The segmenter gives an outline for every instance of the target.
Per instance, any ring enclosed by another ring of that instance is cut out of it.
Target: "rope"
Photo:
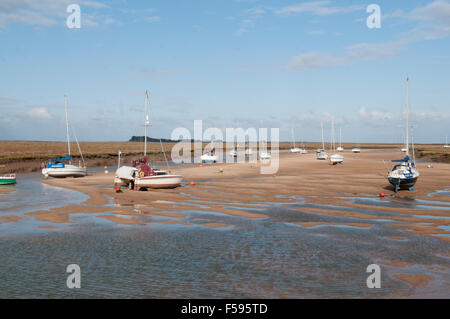
[[[83,167],[86,167],[86,165],[81,149],[78,141],[77,136],[74,129],[73,128],[72,126],[71,128],[73,133],[78,147],[79,153],[80,153],[83,164]]]
[[[166,155],[162,142],[162,140],[160,137],[160,143],[163,153],[164,157],[167,167],[168,171],[170,170],[168,161]]]

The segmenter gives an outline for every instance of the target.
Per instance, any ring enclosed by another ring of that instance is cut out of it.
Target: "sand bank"
[[[133,215],[137,214],[152,215],[176,219],[182,223],[190,223],[185,220],[191,212],[208,214],[212,213],[247,219],[264,219],[271,218],[264,209],[278,205],[289,211],[294,211],[332,218],[344,218],[348,220],[334,223],[345,225],[371,225],[379,220],[393,221],[388,225],[399,230],[448,241],[448,233],[441,226],[449,225],[450,210],[439,210],[440,204],[432,202],[442,202],[450,208],[450,198],[437,193],[433,197],[427,196],[439,190],[444,190],[450,188],[450,164],[436,164],[430,169],[424,162],[417,165],[422,174],[414,192],[405,191],[395,194],[386,177],[387,171],[391,165],[383,163],[383,160],[401,158],[402,153],[378,152],[374,150],[356,154],[344,152],[345,160],[343,165],[333,166],[325,162],[316,160],[314,154],[303,155],[286,153],[280,154],[280,170],[274,175],[260,175],[261,163],[218,164],[214,165],[191,165],[181,168],[172,169],[171,173],[183,175],[185,180],[183,186],[172,190],[154,190],[146,192],[131,191],[124,189],[122,193],[115,193],[113,187],[114,174],[99,174],[80,179],[52,180],[43,181],[54,186],[69,188],[87,194],[90,198],[81,205],[43,212],[29,213],[38,219],[57,222],[70,222],[70,214],[78,212],[107,212],[118,208],[117,214]],[[293,223],[311,226],[314,221],[294,220]],[[376,203],[354,202],[354,198],[368,198]],[[386,198],[378,202],[377,195],[382,192],[386,193]],[[420,207],[416,199],[425,201]],[[195,185],[190,185],[190,181],[195,181]],[[400,240],[402,236],[392,237]],[[434,217],[425,218],[420,215]]]

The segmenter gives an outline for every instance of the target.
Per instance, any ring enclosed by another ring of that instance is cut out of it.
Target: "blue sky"
[[[152,1],[0,0],[0,140],[64,140],[64,94],[68,94],[71,123],[81,141],[122,141],[143,133],[144,91],[151,91],[151,137],[169,137],[175,127],[193,128],[193,120],[203,120],[206,127],[260,127],[279,127],[281,140],[290,140],[291,127],[295,128],[297,140],[316,141],[320,139],[320,121],[324,121],[327,139],[330,134],[330,115],[336,116],[336,127],[342,128],[343,140],[350,142],[399,142],[403,139],[402,127],[406,76],[411,78],[411,103],[415,141],[420,142],[444,142],[446,134],[450,134],[450,1],[366,1],[201,0],[185,1],[174,0]],[[68,29],[66,25],[66,6],[75,2],[81,6],[81,29]],[[379,4],[382,14],[381,29],[368,29],[366,7],[372,3]]]

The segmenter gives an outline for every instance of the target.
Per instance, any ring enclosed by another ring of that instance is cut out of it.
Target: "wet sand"
[[[50,185],[72,189],[89,195],[89,199],[79,206],[29,213],[39,219],[57,223],[68,222],[72,213],[92,213],[112,211],[108,204],[120,209],[120,214],[133,215],[139,214],[156,215],[183,220],[187,211],[210,212],[248,219],[263,219],[269,217],[259,212],[266,206],[276,205],[321,216],[329,216],[350,218],[362,222],[382,219],[393,222],[391,226],[413,233],[449,241],[450,232],[446,231],[441,227],[449,224],[450,210],[440,210],[439,205],[432,202],[443,202],[450,206],[450,198],[445,196],[431,197],[426,195],[450,187],[450,164],[435,164],[429,169],[425,163],[418,163],[421,176],[413,192],[403,190],[396,195],[385,177],[392,164],[381,161],[401,157],[401,153],[378,152],[374,150],[359,154],[345,153],[345,161],[344,165],[333,166],[326,162],[316,160],[314,154],[303,155],[284,153],[280,153],[280,170],[274,175],[260,175],[261,163],[220,164],[203,166],[197,165],[174,169],[170,172],[184,175],[184,185],[174,190],[150,190],[146,192],[139,192],[123,189],[121,193],[115,193],[113,187],[114,174],[99,174],[80,179],[48,180],[42,181]],[[373,200],[382,192],[386,193],[385,204],[373,205],[351,201],[353,198],[368,197]],[[431,201],[425,208],[408,206],[407,202],[415,199]],[[304,203],[316,205],[321,207],[294,207],[300,198]],[[432,216],[433,219],[416,217],[421,215]],[[382,217],[378,214],[393,214]],[[191,186],[190,181],[195,181],[195,185]]]
[[[394,277],[405,282],[406,282],[416,288],[421,287],[425,287],[429,285],[434,279],[434,277],[430,275],[423,275],[419,274],[415,275],[407,274],[396,274],[398,275],[394,275]]]
[[[3,193],[10,193],[15,191],[14,189],[10,188],[6,188],[0,187],[0,194]]]
[[[352,228],[362,232],[373,231],[373,226],[382,223],[384,228],[393,230],[379,235],[380,241],[401,243],[408,245],[411,235],[444,243],[450,242],[450,233],[447,229],[450,221],[450,197],[435,192],[450,189],[450,164],[435,164],[429,169],[426,163],[418,163],[421,176],[414,191],[401,191],[397,195],[387,181],[386,174],[392,163],[383,164],[382,160],[401,158],[401,153],[378,152],[374,150],[356,154],[345,152],[345,164],[336,166],[315,159],[315,154],[304,155],[285,153],[280,154],[280,170],[274,175],[260,175],[261,163],[218,164],[212,165],[190,165],[182,168],[172,169],[171,173],[184,175],[183,185],[177,189],[140,192],[123,189],[121,193],[115,193],[113,185],[114,174],[99,174],[80,179],[48,179],[41,182],[54,186],[71,189],[85,194],[90,197],[81,204],[34,212],[25,214],[50,224],[38,228],[58,229],[62,223],[78,223],[77,214],[92,214],[92,217],[131,227],[139,227],[150,224],[157,225],[192,227],[202,226],[214,230],[224,230],[244,222],[277,221],[277,214],[291,215],[287,224],[298,226],[299,231],[315,232],[321,227]],[[427,271],[440,271],[448,269],[440,264],[426,266],[410,261],[397,260],[393,257],[379,262],[382,266],[399,270],[422,267],[413,274],[392,274],[395,278],[415,288],[423,288],[433,284],[434,277]],[[377,196],[382,192],[386,193],[386,198],[382,199]],[[283,210],[276,213],[270,211],[274,208]],[[199,217],[189,218],[193,211]],[[222,221],[221,216],[227,216],[226,224]],[[303,216],[309,216],[307,221]],[[203,213],[206,218],[202,220]]]

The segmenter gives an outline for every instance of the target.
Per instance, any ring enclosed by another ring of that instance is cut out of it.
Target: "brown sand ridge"
[[[2,216],[1,219],[3,222],[16,222],[22,219],[22,218],[18,216],[14,216],[14,215],[12,216]]]
[[[10,193],[15,191],[15,189],[10,188],[6,188],[0,187],[0,194],[3,193]]]
[[[414,275],[408,274],[395,274],[394,277],[405,282],[406,282],[416,288],[422,287],[426,287],[434,280],[434,276],[428,275],[418,274]]]
[[[392,165],[382,160],[402,158],[402,152],[379,152],[375,150],[364,150],[360,155],[344,151],[345,161],[343,165],[333,166],[326,162],[316,160],[314,153],[304,155],[285,153],[280,153],[280,169],[275,175],[260,175],[261,163],[218,164],[212,165],[188,165],[182,168],[173,168],[171,173],[184,175],[184,186],[170,190],[154,190],[146,192],[139,192],[124,190],[118,194],[114,192],[113,185],[114,174],[99,174],[79,179],[51,180],[43,181],[50,185],[68,188],[87,194],[91,197],[80,206],[79,210],[89,212],[94,209],[103,209],[108,212],[104,206],[113,203],[119,208],[118,214],[134,215],[139,214],[165,216],[183,221],[191,211],[202,213],[212,212],[240,218],[256,219],[271,218],[264,213],[263,208],[277,203],[289,209],[332,218],[341,217],[350,220],[344,224],[372,225],[377,219],[393,220],[390,226],[420,235],[446,240],[449,233],[438,227],[449,223],[450,212],[437,209],[414,209],[414,199],[438,201],[427,194],[450,188],[450,164],[439,163],[433,164],[432,168],[427,168],[428,163],[417,163],[421,176],[413,192],[405,191],[395,194],[386,177],[387,171]],[[386,192],[386,202],[411,203],[411,208],[390,206],[356,204],[351,202],[351,197],[375,197],[382,192]],[[57,209],[46,213],[40,212],[30,213],[41,218],[45,218],[52,214],[50,219],[68,222],[71,209]],[[314,204],[338,206],[340,210],[330,207],[319,208],[295,206],[298,201]],[[411,215],[434,215],[436,219],[419,218]],[[439,201],[450,203],[450,198],[439,195]],[[190,181],[195,181],[195,186],[189,186]],[[430,223],[426,227],[417,223]],[[208,218],[214,219],[214,215],[208,214]],[[389,214],[382,217],[381,213]]]

